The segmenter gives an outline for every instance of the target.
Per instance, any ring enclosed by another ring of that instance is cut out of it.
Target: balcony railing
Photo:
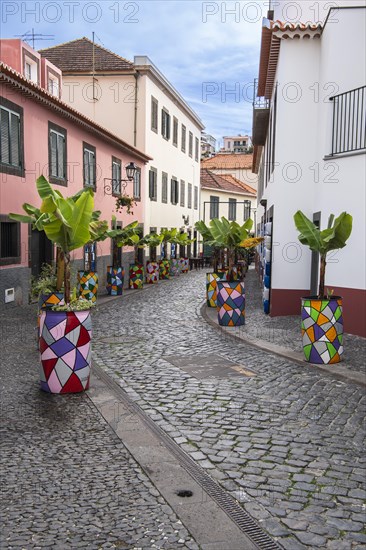
[[[258,89],[258,79],[254,79],[253,101],[253,103],[252,101],[253,109],[269,109],[270,107],[270,99],[268,99],[264,97],[257,97]]]
[[[332,149],[331,155],[360,151],[366,148],[366,86],[358,88],[329,98],[333,101]]]

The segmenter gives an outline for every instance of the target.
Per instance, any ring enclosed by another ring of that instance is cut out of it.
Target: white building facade
[[[329,215],[348,211],[353,217],[353,232],[345,248],[329,256],[325,284],[344,299],[345,332],[366,336],[365,204],[365,158],[366,80],[365,7],[348,6],[329,9],[324,22],[304,25],[282,23],[264,19],[263,24],[257,99],[254,109],[253,136],[254,149],[253,170],[259,174],[258,195],[258,210],[263,222],[272,222],[272,267],[270,297],[270,314],[274,316],[300,313],[300,296],[317,293],[319,265],[317,257],[298,242],[298,234],[293,221],[293,214],[299,209],[322,228],[326,228]],[[281,15],[285,3],[279,2],[272,17],[276,21]],[[305,20],[309,19],[307,2],[297,2],[307,15]]]

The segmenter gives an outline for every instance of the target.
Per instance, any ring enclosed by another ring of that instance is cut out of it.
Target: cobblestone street
[[[319,371],[255,349],[210,325],[202,318],[201,308],[205,295],[205,276],[202,270],[137,291],[127,292],[122,298],[102,303],[93,315],[93,361],[123,388],[130,398],[253,517],[266,532],[286,549],[323,548],[342,550],[366,548],[365,514],[366,508],[366,460],[364,450],[365,391],[363,386],[338,380]],[[200,548],[198,544],[105,420],[87,395],[53,396],[39,392],[34,330],[35,308],[13,309],[8,319],[2,318],[1,347],[0,351],[2,404],[2,548],[165,548]],[[254,272],[247,279],[247,333],[271,324],[273,330],[282,331],[283,345],[291,346],[295,335],[288,318],[282,326],[259,314],[250,303]],[[345,340],[352,346],[345,356],[345,366],[360,371],[363,364],[363,340],[349,337]]]

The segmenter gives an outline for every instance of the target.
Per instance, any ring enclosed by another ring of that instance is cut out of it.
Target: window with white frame
[[[164,139],[169,140],[170,138],[170,116],[167,110],[166,109],[162,109],[162,125],[161,132]]]
[[[49,75],[48,84],[48,91],[53,95],[57,97],[59,96],[59,82],[57,78],[50,76]]]
[[[228,217],[229,221],[234,221],[236,220],[236,216],[237,200],[232,198],[229,198],[228,211]]]
[[[181,180],[180,183],[180,206],[185,206],[185,181]]]
[[[181,131],[181,148],[182,152],[186,153],[186,126],[182,124]]]
[[[189,156],[192,157],[193,155],[193,136],[192,132],[189,132]]]
[[[53,123],[49,122],[49,178],[52,183],[62,185],[67,185],[67,152],[66,148],[67,138],[67,134],[65,129]]]
[[[194,186],[194,209],[198,210],[198,186]]]
[[[177,147],[178,145],[178,119],[175,117],[173,117],[173,145]]]
[[[135,174],[133,184],[133,195],[134,199],[141,199],[141,169],[139,168],[137,168]]]
[[[187,202],[187,206],[188,208],[192,208],[192,184],[190,183],[188,183],[188,191]]]
[[[158,131],[158,100],[156,99],[152,96],[151,99],[151,130],[155,132],[156,134]]]
[[[151,201],[157,201],[157,169],[152,167],[151,167],[149,171],[149,197]]]
[[[174,205],[178,204],[179,200],[179,183],[177,179],[173,176],[171,180],[171,203]]]
[[[121,188],[121,160],[114,157],[112,157],[112,194],[117,196],[121,194],[122,189]]]
[[[23,73],[26,79],[38,84],[38,68],[39,62],[36,57],[28,52],[26,54],[24,49],[23,51]]]
[[[17,105],[1,97],[0,100],[0,171],[15,175],[24,175],[23,146],[23,109]]]
[[[167,203],[168,201],[168,174],[164,172],[162,172],[162,203]]]
[[[95,190],[96,188],[96,149],[94,146],[84,143],[83,144],[83,163],[84,183],[84,187],[89,187]]]

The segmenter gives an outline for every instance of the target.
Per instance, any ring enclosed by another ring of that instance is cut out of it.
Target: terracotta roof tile
[[[212,157],[201,161],[202,168],[213,169],[251,169],[252,164],[253,156],[252,154],[242,154],[238,153],[234,154],[227,154],[229,153],[221,154],[219,153]]]
[[[45,49],[39,50],[41,56],[47,58],[64,72],[92,72],[93,64],[93,42],[84,36],[83,38],[72,41]],[[96,72],[105,71],[117,71],[134,70],[133,63],[106,49],[97,44],[94,44],[94,69]]]
[[[251,195],[254,197],[256,196],[256,191],[250,186],[240,181],[234,177],[230,175],[218,175],[207,169],[203,168],[201,171],[201,187],[205,189],[212,189],[226,191],[236,193]]]

